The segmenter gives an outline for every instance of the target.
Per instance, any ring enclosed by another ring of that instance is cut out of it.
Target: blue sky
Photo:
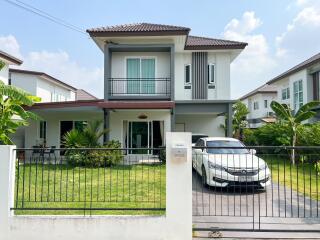
[[[249,47],[232,63],[231,77],[232,97],[237,98],[297,63],[315,54],[320,52],[319,30],[320,24],[320,6],[319,1],[313,0],[236,0],[222,0],[172,1],[123,0],[111,1],[95,0],[87,1],[81,0],[77,1],[21,0],[83,29],[100,26],[141,22],[168,24],[186,26],[191,28],[191,34],[219,38],[223,38],[249,42]],[[89,37],[51,22],[36,15],[11,5],[2,0],[0,4],[2,22],[0,33],[0,49],[21,57],[24,61],[22,68],[44,71],[76,87],[85,89],[102,98],[103,70],[103,57],[100,51]]]

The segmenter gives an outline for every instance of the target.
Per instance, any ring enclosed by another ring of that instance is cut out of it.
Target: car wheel
[[[207,185],[207,178],[206,171],[204,166],[202,166],[202,184],[205,188]]]

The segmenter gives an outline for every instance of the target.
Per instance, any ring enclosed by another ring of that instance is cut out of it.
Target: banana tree
[[[297,140],[298,130],[299,126],[304,125],[304,121],[308,120],[316,115],[316,112],[312,110],[320,104],[320,102],[318,101],[313,101],[301,106],[299,110],[295,112],[291,110],[291,108],[286,104],[281,104],[275,101],[272,101],[270,105],[272,109],[275,113],[277,117],[280,121],[282,121],[287,124],[290,130],[289,132],[293,149],[292,148],[291,154],[291,158],[292,164],[295,164],[295,151],[294,147],[296,146]]]
[[[16,132],[17,128],[28,125],[28,120],[32,119],[36,120],[40,118],[35,114],[31,112],[24,109],[23,106],[31,106],[35,103],[40,101],[40,98],[32,95],[16,87],[9,85],[4,84],[0,79],[0,144],[4,144],[8,145],[13,144],[12,140],[10,139],[10,135]],[[0,61],[0,70],[5,65]]]

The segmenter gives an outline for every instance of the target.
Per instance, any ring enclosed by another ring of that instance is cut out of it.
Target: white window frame
[[[281,90],[281,99],[284,100],[288,100],[290,97],[290,88],[288,87],[284,88]],[[283,94],[285,96],[283,99]]]
[[[303,104],[303,82],[301,78],[300,80],[298,80],[294,82],[293,83],[293,96],[294,110],[297,111]],[[295,90],[295,84],[297,84],[298,88],[297,89],[297,93]],[[301,81],[301,89],[299,88],[300,84]],[[302,95],[301,99],[300,96],[300,95]],[[302,101],[299,100],[302,99]]]
[[[268,100],[266,98],[264,101],[264,107],[267,108],[268,108]]]
[[[192,69],[191,64],[185,64],[184,67],[184,84],[189,86],[190,84],[191,86],[192,80]],[[186,69],[188,65],[189,67],[189,82],[186,81],[186,77],[187,77],[186,73]]]
[[[260,102],[256,101],[254,102],[253,103],[253,109],[255,110],[259,110],[259,103]]]
[[[45,140],[47,137],[47,121],[39,121],[39,136],[38,134],[39,138],[40,139]],[[46,136],[42,137],[41,138],[42,126],[41,128],[42,123],[45,123],[45,128],[43,129],[44,131],[44,135]]]
[[[215,84],[216,74],[215,75],[216,70],[215,65],[214,63],[209,63],[208,66],[209,69],[208,74],[208,84],[211,85]],[[213,66],[213,73],[212,72],[211,70],[212,70],[211,66]],[[213,74],[213,81],[211,80],[212,78],[212,74]]]

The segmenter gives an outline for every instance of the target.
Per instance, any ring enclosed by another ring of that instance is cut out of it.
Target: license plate
[[[250,176],[239,176],[238,180],[240,181],[238,182],[252,182],[253,180],[254,179]]]

